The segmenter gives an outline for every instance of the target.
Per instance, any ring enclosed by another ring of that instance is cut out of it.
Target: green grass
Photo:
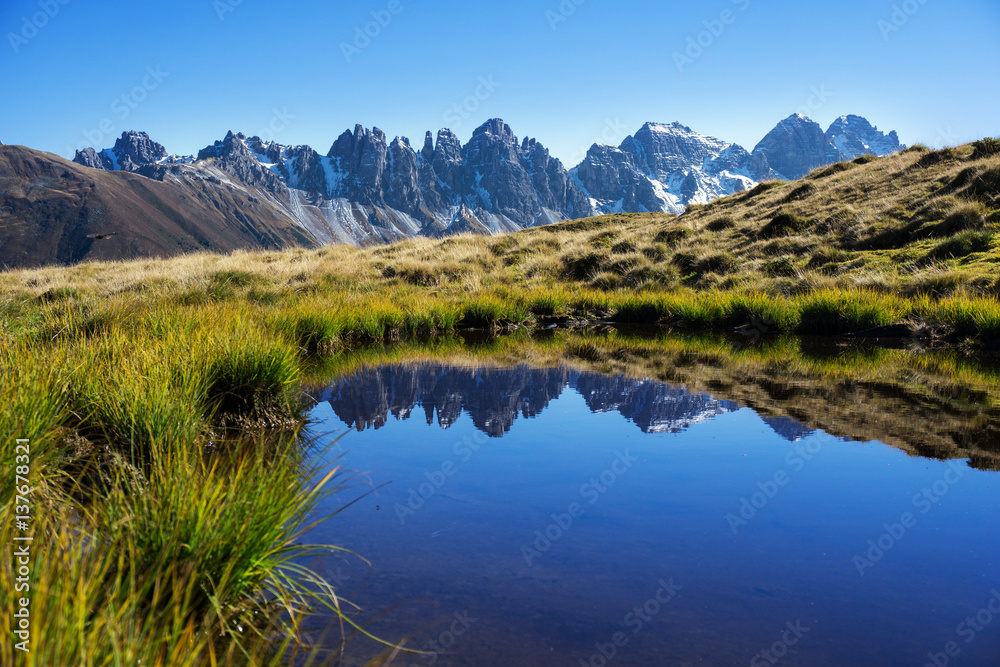
[[[188,309],[152,304],[123,305],[112,302],[69,310],[52,302],[34,330],[22,331],[18,340],[0,340],[0,373],[11,380],[0,387],[0,418],[5,434],[30,439],[35,543],[42,545],[32,566],[34,651],[17,665],[221,664],[319,664],[331,655],[313,655],[302,622],[311,608],[324,604],[354,623],[332,587],[297,562],[337,548],[300,545],[300,528],[322,498],[343,488],[342,480],[323,478],[314,486],[297,433],[301,422],[294,394],[303,364],[297,348],[241,304]],[[242,426],[230,430],[221,419],[223,412],[244,417],[262,414],[276,427],[267,440]],[[9,517],[16,497],[12,475],[0,483],[0,507]],[[12,641],[0,647],[1,664],[15,664]],[[0,581],[12,581],[11,559],[0,563]],[[0,620],[11,628],[14,605],[3,604]],[[13,471],[15,450],[3,447],[3,464]],[[0,539],[12,544],[12,522],[2,523]],[[137,316],[129,319],[101,318],[122,311]],[[96,317],[106,324],[100,327],[87,325]]]
[[[812,221],[807,218],[793,215],[788,213],[780,213],[773,218],[765,225],[761,229],[759,234],[761,238],[768,239],[802,233],[812,225]]]

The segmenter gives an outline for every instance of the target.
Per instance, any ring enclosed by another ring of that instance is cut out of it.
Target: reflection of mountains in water
[[[477,428],[492,437],[500,437],[510,429],[519,414],[526,418],[536,416],[568,388],[577,391],[594,413],[617,411],[647,433],[677,432],[738,408],[738,404],[652,380],[641,380],[574,371],[564,368],[542,369],[525,366],[509,368],[480,368],[423,364],[419,365],[391,365],[365,369],[330,386],[321,393],[320,400],[329,404],[340,420],[360,430],[384,426],[390,414],[399,419],[408,419],[416,408],[422,409],[427,423],[432,425],[436,411],[438,424],[447,429],[466,411]],[[790,440],[798,440],[812,432],[808,428],[788,418],[765,420],[778,434]]]

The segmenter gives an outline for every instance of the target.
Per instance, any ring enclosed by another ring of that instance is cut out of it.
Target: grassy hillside
[[[124,172],[111,172],[85,167],[52,154],[21,147],[0,145],[0,268],[37,266],[141,257],[171,257],[200,250],[228,252],[238,248],[285,248],[311,243],[310,237],[278,210],[239,187],[206,173],[199,178],[180,179],[169,172],[188,168],[177,165],[163,167],[160,179]],[[92,236],[113,234],[99,240]]]
[[[833,164],[799,181],[767,183],[676,217],[663,214],[612,215],[538,228],[498,238],[468,235],[441,240],[423,239],[364,249],[343,247],[223,256],[200,254],[164,261],[101,263],[0,274],[3,326],[9,333],[32,328],[42,313],[54,310],[99,311],[113,301],[194,305],[245,300],[276,312],[315,307],[320,313],[356,309],[370,319],[385,311],[391,330],[393,317],[442,314],[432,329],[454,323],[490,327],[561,317],[610,317],[620,321],[663,322],[693,327],[732,328],[748,325],[799,333],[848,333],[904,321],[921,334],[992,341],[1000,337],[1000,275],[1000,141],[987,140],[959,148],[931,152],[918,146],[891,157]]]
[[[310,455],[295,441],[301,421],[300,385],[344,365],[395,354],[408,342],[417,354],[470,355],[452,334],[466,328],[518,332],[472,353],[478,362],[564,363],[679,382],[859,439],[878,438],[916,454],[971,457],[976,466],[996,468],[1000,438],[1000,379],[994,357],[977,358],[969,349],[999,340],[1000,156],[996,140],[935,152],[917,148],[886,158],[829,166],[795,183],[770,183],[675,217],[657,214],[603,216],[495,238],[468,236],[359,249],[343,247],[102,263],[0,272],[0,431],[32,441],[33,531],[46,553],[32,562],[39,623],[30,664],[304,664],[310,657],[337,660],[337,651],[314,655],[300,622],[309,605],[329,604],[351,621],[355,612],[333,590],[291,560],[322,549],[301,546],[295,528],[319,495],[341,488],[336,478],[313,487],[304,472]],[[843,334],[898,324],[889,334],[910,336],[911,346],[890,350],[845,344],[831,354],[774,333]],[[550,324],[576,325],[583,319],[668,324],[675,335],[590,337],[562,331],[546,342]],[[9,475],[0,485],[0,509],[13,515],[17,491]],[[7,591],[15,573],[10,558],[0,563],[0,590]],[[691,335],[694,329],[736,330],[753,336]],[[9,446],[0,450],[3,468],[14,471],[16,452]],[[0,598],[0,624],[12,625],[13,605]],[[0,644],[0,663],[14,664],[12,643]],[[5,521],[0,540],[10,544],[15,528]]]

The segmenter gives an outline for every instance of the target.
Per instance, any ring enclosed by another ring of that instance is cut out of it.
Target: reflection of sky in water
[[[597,665],[603,648],[621,665],[749,665],[758,653],[781,641],[789,621],[809,629],[793,646],[777,646],[781,665],[923,665],[954,640],[962,651],[952,665],[1000,665],[1000,616],[968,642],[955,628],[986,605],[1000,582],[1000,540],[993,515],[1000,499],[1000,476],[953,462],[962,475],[948,474],[949,464],[910,456],[882,444],[845,442],[786,418],[761,418],[751,410],[663,384],[549,369],[474,370],[427,365],[365,371],[325,391],[314,413],[316,432],[345,436],[339,443],[345,467],[368,472],[373,483],[392,482],[310,534],[308,541],[342,544],[372,561],[372,573],[359,564],[327,563],[326,575],[345,577],[341,593],[370,612],[388,611],[371,629],[392,640],[415,631],[417,647],[443,638],[451,651],[435,665]],[[860,576],[855,556],[861,556],[909,511],[917,522]],[[662,590],[661,580],[683,587],[674,600],[641,608]],[[938,503],[914,501],[914,496],[935,486],[947,491]],[[430,665],[430,660],[416,655],[392,664]],[[463,625],[453,615],[469,612]],[[428,629],[428,622],[452,619]]]

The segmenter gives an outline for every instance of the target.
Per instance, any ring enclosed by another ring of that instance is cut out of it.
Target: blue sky
[[[85,2],[81,0],[4,0],[0,9],[0,142],[22,144],[70,157],[79,145],[110,146],[124,129],[143,129],[173,153],[192,154],[232,129],[327,151],[337,135],[358,123],[421,143],[425,131],[451,127],[464,142],[486,118],[503,117],[519,136],[535,136],[571,167],[593,142],[617,144],[647,121],[680,122],[750,149],[781,119],[799,110],[826,126],[840,115],[856,112],[884,130],[896,129],[904,143],[953,144],[1000,133],[1000,4],[993,0],[842,0],[833,4],[778,0],[655,1],[651,0],[507,0],[503,3],[407,0],[268,2],[264,0],[174,0],[170,2]]]

